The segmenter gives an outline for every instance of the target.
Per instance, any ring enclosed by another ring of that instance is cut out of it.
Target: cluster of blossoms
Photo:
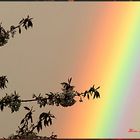
[[[62,91],[64,92],[60,93],[59,97],[60,95],[60,105],[63,105],[61,106],[66,107],[74,105],[76,102],[77,101],[73,98],[77,95],[76,92],[74,90],[74,86],[72,86],[68,85],[65,87],[64,85],[62,89]],[[68,86],[69,86],[68,89],[67,86]],[[61,84],[63,85],[63,83]]]
[[[42,97],[40,94],[38,97],[34,95],[35,100],[37,100],[37,102],[40,106],[41,107],[45,107],[47,105],[54,105],[58,106],[60,105],[64,107],[66,107],[74,105],[74,104],[76,101],[74,98],[76,94],[74,92],[70,92],[54,93],[51,92],[46,94],[48,96],[46,97]]]
[[[1,99],[0,100],[0,108],[3,112],[4,107],[8,106],[11,110],[12,113],[19,110],[19,109],[21,105],[21,100],[18,98],[20,97],[16,92],[15,90],[14,93],[13,93],[10,95],[6,94],[6,96],[5,96]]]
[[[39,96],[33,95],[33,99],[34,97],[36,101],[37,99],[37,102],[40,106],[41,107],[48,105],[54,105],[58,106],[60,105],[64,107],[66,107],[74,105],[76,102],[77,101],[73,98],[77,95],[75,91],[74,90],[74,86],[72,86],[70,85],[71,79],[68,79],[68,83],[61,83],[63,87],[62,90],[63,91],[59,93],[55,93],[49,92],[51,93],[46,93],[47,97],[42,97],[41,94]]]
[[[0,46],[1,46],[5,45],[8,41],[9,37],[9,31],[6,31],[1,25],[0,23]]]

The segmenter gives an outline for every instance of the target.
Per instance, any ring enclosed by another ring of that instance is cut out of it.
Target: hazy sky
[[[77,58],[78,55],[84,44],[86,44],[86,34],[82,34],[86,31],[86,33],[90,32],[89,24],[96,24],[96,17],[92,16],[92,18],[89,13],[92,11],[94,11],[96,6],[92,9],[92,5],[88,3],[86,4],[59,3],[33,2],[0,2],[0,20],[3,26],[8,29],[12,25],[16,25],[22,17],[29,15],[34,18],[33,20],[34,28],[27,31],[23,30],[22,34],[20,35],[17,33],[14,38],[9,40],[8,44],[1,48],[0,49],[0,75],[7,75],[9,81],[8,88],[4,91],[1,90],[1,96],[3,96],[5,92],[9,93],[16,90],[24,99],[31,98],[33,93],[37,94],[52,91],[60,91],[61,87],[60,83],[68,79],[67,78],[72,76],[74,84],[76,85],[75,81],[78,79],[75,72],[78,66],[83,64]],[[15,131],[25,111],[21,110],[21,111],[10,115],[10,110],[6,109],[4,112],[0,112],[0,137],[7,136]],[[60,133],[66,129],[61,126],[62,120],[65,122],[68,120],[64,119],[69,115],[73,108],[73,107],[68,109],[56,108],[52,108],[52,113],[56,115],[57,118],[54,123],[53,126],[48,129],[44,129],[41,133],[42,135],[49,134],[53,131],[60,137],[66,136],[66,134]],[[34,107],[38,109],[35,105]],[[45,111],[48,109],[44,109]]]
[[[5,92],[9,94],[15,90],[19,93],[23,99],[31,99],[33,93],[37,94],[41,93],[62,91],[60,83],[66,81],[69,77],[73,77],[72,83],[76,86],[76,90],[83,92],[93,84],[101,86],[99,90],[101,94],[100,100],[91,100],[87,102],[78,103],[71,107],[65,108],[48,106],[40,110],[36,103],[27,105],[36,109],[35,118],[43,111],[51,111],[56,117],[52,126],[43,130],[39,135],[50,135],[52,131],[60,138],[92,138],[97,136],[99,138],[106,137],[138,138],[140,133],[128,133],[128,129],[132,128],[140,130],[139,127],[139,122],[140,114],[136,106],[139,106],[140,93],[139,82],[139,70],[140,66],[139,59],[139,41],[140,29],[139,31],[140,17],[140,3],[119,3],[109,2],[109,4],[105,2],[85,2],[81,3],[75,2],[0,2],[0,21],[7,30],[12,25],[16,25],[24,17],[30,15],[33,19],[34,27],[26,31],[22,29],[22,34],[16,34],[14,38],[9,40],[8,44],[0,48],[0,75],[7,75],[9,81],[7,90],[0,90],[1,94],[0,97],[4,96]],[[9,109],[7,109],[0,113],[0,137],[7,136],[15,131],[26,111],[22,109],[19,112],[11,114]],[[27,104],[23,104],[23,108]]]

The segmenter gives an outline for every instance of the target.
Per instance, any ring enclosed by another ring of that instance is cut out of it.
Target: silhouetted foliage
[[[0,99],[0,109],[2,112],[5,107],[9,107],[10,108],[12,113],[18,111],[21,105],[21,100],[18,98],[20,97],[16,92],[15,90],[13,94],[12,92],[11,95],[8,95],[6,92],[6,95]]]
[[[0,88],[2,89],[7,88],[6,83],[8,83],[8,81],[7,76],[1,76],[0,79]]]
[[[32,98],[30,99],[26,99],[24,100],[20,98],[19,94],[15,91],[9,95],[6,92],[5,96],[0,99],[0,110],[3,111],[6,107],[10,108],[12,114],[13,113],[19,111],[20,108],[22,103],[31,102],[36,102],[39,106],[40,108],[45,107],[48,105],[59,106],[64,107],[68,107],[72,106],[77,102],[77,98],[75,97],[79,97],[79,102],[83,102],[84,98],[86,98],[90,99],[90,95],[92,97],[93,95],[93,99],[98,98],[100,98],[100,95],[98,91],[97,91],[100,87],[95,88],[94,85],[88,90],[87,90],[82,93],[79,92],[74,90],[75,86],[71,85],[72,79],[73,78],[69,78],[67,82],[61,82],[61,87],[62,85],[61,92],[52,93],[54,92],[45,93],[45,95],[40,94],[38,95],[33,94]],[[45,127],[49,127],[53,122],[53,118],[54,120],[55,116],[49,112],[42,112],[39,116],[38,121],[34,124],[33,114],[35,111],[32,106],[31,110],[28,106],[24,106],[24,108],[27,112],[23,119],[21,121],[17,131],[15,132],[17,133],[12,135],[8,138],[13,139],[39,139],[43,138],[52,139],[56,139],[57,135],[52,134],[50,137],[46,137],[38,136],[38,133],[43,129],[43,125]],[[0,46],[4,46],[8,41],[9,38],[10,40],[10,36],[13,38],[18,29],[19,34],[21,34],[23,28],[26,30],[31,27],[33,27],[32,19],[34,19],[27,16],[26,18],[22,18],[17,26],[12,25],[9,30],[6,31],[0,24]],[[0,89],[4,89],[8,87],[7,86],[8,81],[7,76],[1,76],[0,79]]]
[[[33,93],[32,99],[28,100],[24,100],[20,99],[20,97],[15,90],[13,94],[12,92],[11,95],[5,94],[7,95],[1,98],[3,99],[0,99],[0,109],[3,110],[5,106],[11,108],[11,111],[12,113],[19,110],[20,107],[22,102],[27,102],[36,101],[40,108],[45,107],[47,105],[53,105],[57,106],[68,107],[74,105],[76,102],[75,96],[76,98],[77,96],[81,99],[78,100],[81,102],[83,101],[83,98],[87,97],[89,100],[90,96],[93,96],[93,100],[95,98],[100,98],[100,95],[98,91],[96,90],[100,88],[101,87],[95,88],[94,89],[94,84],[87,92],[87,89],[84,93],[80,93],[74,90],[74,86],[71,85],[72,78],[68,79],[68,82],[61,83],[62,87],[62,89],[61,87],[62,92],[60,92],[52,93],[54,92],[46,93],[44,97],[41,94],[41,92],[38,96],[34,94]]]
[[[25,116],[21,121],[17,131],[16,130],[16,134],[9,137],[11,139],[39,139],[43,138],[48,139],[56,139],[57,137],[57,135],[55,135],[52,133],[53,134],[49,137],[38,136],[37,134],[38,134],[40,130],[42,130],[44,124],[45,127],[48,126],[52,125],[52,119],[56,117],[50,113],[50,110],[48,113],[44,112],[40,114],[38,122],[37,122],[35,126],[33,118],[33,112],[35,112],[35,110],[33,110],[33,106],[31,109],[25,106],[24,109],[28,111],[27,112]],[[33,132],[36,130],[37,130],[37,132]]]
[[[76,101],[75,97],[79,97],[79,101],[82,102],[83,102],[83,100],[86,96],[89,100],[91,95],[92,97],[93,95],[93,99],[96,98],[100,98],[100,95],[98,91],[96,90],[100,88],[100,87],[95,88],[94,85],[88,90],[87,89],[84,93],[80,93],[74,90],[74,86],[72,85],[71,84],[72,78],[68,79],[68,82],[61,83],[62,87],[62,89],[61,87],[62,92],[52,93],[54,92],[46,93],[44,97],[41,94],[41,92],[38,96],[34,94],[33,93],[32,99],[24,100],[20,99],[20,97],[15,90],[11,95],[8,95],[6,92],[6,95],[0,99],[0,109],[2,112],[5,107],[9,107],[10,108],[12,113],[17,111],[20,109],[22,101],[23,102],[29,102],[36,101],[40,108],[44,107],[47,105],[52,105],[65,107],[69,107],[75,104],[76,102]],[[21,119],[19,130],[18,130],[16,135],[14,135],[16,139],[17,138],[26,138],[32,135],[33,136],[37,138],[37,133],[39,133],[42,129],[44,124],[45,127],[48,126],[52,125],[52,118],[55,118],[55,116],[50,113],[50,111],[47,113],[44,112],[40,114],[39,119],[39,120],[36,125],[33,123],[33,119],[32,115],[34,111],[32,108],[24,107],[24,109],[28,111],[28,112],[22,120]],[[30,127],[28,126],[30,121],[31,124]],[[37,132],[33,132],[36,130],[37,130]]]
[[[95,98],[100,98],[100,95],[98,91],[96,90],[100,88],[101,87],[97,87],[95,90],[94,84],[89,90],[90,91],[85,91],[84,94],[84,98],[86,95],[89,100],[91,94],[91,97],[94,92],[93,100]]]
[[[15,33],[16,35],[17,29],[18,31],[21,35],[22,27],[26,29],[26,30],[31,27],[33,27],[32,19],[34,18],[30,18],[29,15],[27,17],[22,19],[23,20],[20,20],[19,24],[16,26],[12,25],[11,27],[10,25],[10,30],[7,30],[2,27],[2,22],[0,25],[0,46],[4,46],[8,41],[10,39],[10,35],[12,37],[14,37]]]

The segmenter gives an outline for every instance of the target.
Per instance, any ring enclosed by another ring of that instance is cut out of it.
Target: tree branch
[[[21,100],[21,102],[30,102],[37,101],[37,99],[24,99],[26,100]]]

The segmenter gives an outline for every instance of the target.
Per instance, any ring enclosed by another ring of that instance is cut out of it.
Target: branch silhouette
[[[21,35],[22,28],[25,28],[26,30],[31,27],[33,27],[32,19],[34,18],[30,18],[29,15],[25,18],[21,18],[23,19],[19,21],[18,25],[14,26],[15,25],[10,26],[10,29],[8,30],[4,29],[4,27],[2,27],[2,23],[0,23],[0,47],[1,47],[8,43],[8,41],[10,38],[11,36],[13,38],[17,31],[18,28],[18,31]]]
[[[21,107],[22,103],[35,102],[40,108],[45,107],[49,105],[54,106],[69,107],[73,106],[76,102],[83,102],[85,98],[90,99],[100,98],[100,94],[98,91],[99,87],[95,88],[95,84],[87,90],[81,93],[75,90],[74,91],[75,86],[71,85],[72,81],[72,77],[67,79],[69,81],[60,83],[62,87],[60,92],[53,92],[45,93],[45,95],[44,96],[41,92],[39,95],[33,94],[31,98],[29,99],[21,99],[19,94],[16,90],[14,91],[10,94],[5,93],[5,97],[4,95],[0,100],[0,111],[3,111],[6,107],[10,108],[12,114],[13,113],[19,111],[20,107]],[[36,111],[32,108],[34,107],[30,108],[24,105],[24,108],[27,112],[24,117],[21,121],[17,131],[15,132],[17,133],[10,136],[9,135],[9,139],[39,139],[43,138],[50,139],[56,139],[58,135],[56,135],[52,132],[51,136],[47,137],[38,136],[39,132],[43,129],[43,125],[45,127],[52,125],[53,121],[54,118],[55,120],[55,117],[50,111],[46,112],[42,112],[39,116],[38,121],[34,124],[33,113]],[[10,26],[10,30],[5,30],[2,26],[2,24],[0,24],[0,46],[4,46],[9,41],[10,37],[14,37],[18,29],[19,34],[21,34],[23,28],[26,30],[31,27],[33,27],[32,18],[29,17],[29,14],[26,18],[22,18],[19,22],[18,25],[14,26],[14,25]],[[3,90],[7,88],[8,80],[7,76],[3,75],[1,76],[0,77],[0,89]],[[79,98],[77,100],[76,96],[77,97]]]

